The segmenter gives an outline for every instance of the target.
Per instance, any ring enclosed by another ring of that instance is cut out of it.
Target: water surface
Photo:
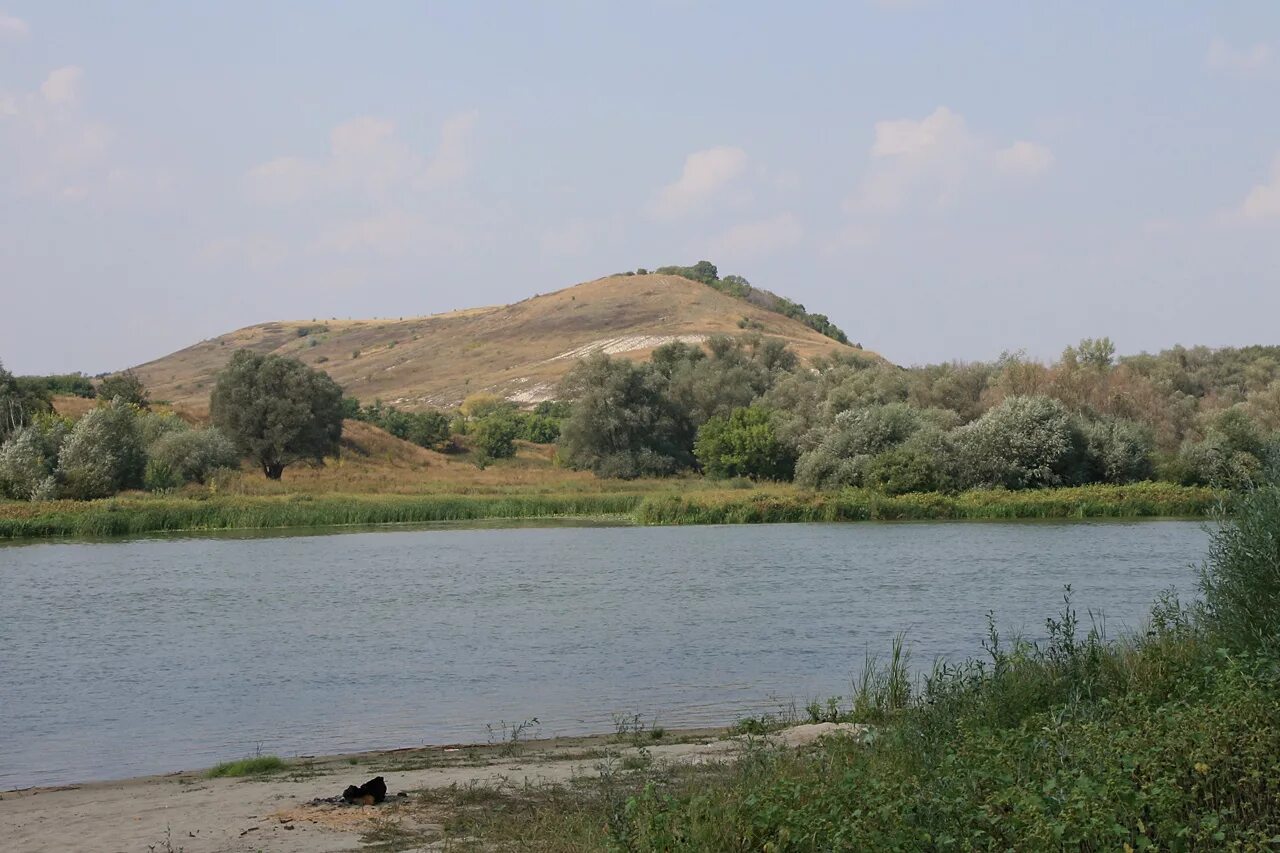
[[[1038,637],[1069,582],[1079,611],[1099,610],[1111,634],[1138,628],[1155,593],[1174,584],[1189,595],[1207,541],[1203,524],[1184,521],[1105,522],[939,523],[510,529],[441,529],[260,537],[169,538],[80,544],[52,543],[0,547],[0,788],[121,777],[202,766],[262,751],[290,755],[487,740],[487,725],[539,718],[541,735],[611,731],[613,715],[640,713],[667,726],[729,723],[739,715],[831,695],[846,695],[867,651],[886,653],[894,634],[905,630],[916,666],[979,653],[988,609],[1004,628]]]

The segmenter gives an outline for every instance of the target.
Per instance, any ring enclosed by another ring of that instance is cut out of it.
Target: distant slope
[[[784,340],[805,360],[821,354],[862,352],[824,336],[800,322],[676,275],[635,275],[607,277],[509,305],[397,320],[271,322],[245,328],[200,343],[135,368],[154,399],[193,404],[206,403],[216,374],[238,348],[289,355],[328,372],[349,394],[367,402],[377,398],[406,408],[455,405],[471,392],[486,391],[529,403],[552,397],[556,383],[579,358],[598,350],[643,359],[657,346],[675,339],[696,341],[717,333],[740,335],[747,329]]]

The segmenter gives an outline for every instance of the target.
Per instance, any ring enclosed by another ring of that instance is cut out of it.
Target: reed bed
[[[274,495],[202,494],[183,496],[126,496],[89,502],[59,501],[44,503],[0,502],[0,539],[137,535],[148,532],[322,527],[506,519],[597,517],[653,525],[827,522],[895,520],[1201,517],[1217,505],[1221,497],[1214,490],[1152,483],[1123,486],[1092,486],[1019,492],[975,491],[951,495],[937,493],[890,496],[867,490],[814,492],[783,485],[740,488],[688,488],[676,493],[668,483],[650,486],[649,491],[546,493],[522,490],[504,494],[297,494]]]
[[[1219,503],[1219,494],[1210,489],[1158,483],[1143,483],[1123,486],[1094,485],[1068,488],[1020,491],[971,491],[953,495],[932,493],[892,496],[868,490],[846,490],[838,492],[769,491],[722,493],[654,495],[646,498],[635,512],[636,521],[646,524],[717,524],[894,520],[1202,517]]]
[[[80,503],[66,501],[49,503],[33,514],[7,514],[0,518],[0,538],[79,537],[132,535],[149,532],[319,527],[549,517],[627,516],[639,503],[640,495],[587,494],[562,496],[532,495],[505,496],[299,495],[282,497],[142,498],[119,498]]]

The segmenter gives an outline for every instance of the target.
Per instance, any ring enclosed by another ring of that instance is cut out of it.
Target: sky
[[[994,358],[1007,349],[1049,359],[1083,337],[1111,336],[1121,353],[1193,345],[1280,344],[1280,2],[1187,3],[1147,0],[1061,4],[958,0],[849,0],[837,3],[660,0],[621,2],[78,2],[0,0],[0,359],[14,373],[117,371],[244,325],[282,319],[397,317],[515,301],[615,272],[704,259],[828,315],[855,340],[901,364]]]

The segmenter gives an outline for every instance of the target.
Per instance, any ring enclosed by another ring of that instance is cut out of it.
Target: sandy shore
[[[599,776],[605,766],[617,767],[644,750],[644,761],[674,766],[730,761],[747,745],[743,738],[730,737],[723,728],[666,732],[660,741],[642,742],[610,736],[545,739],[510,745],[427,747],[291,760],[285,770],[266,777],[243,779],[207,779],[198,771],[79,785],[0,792],[0,848],[23,853],[93,851],[108,853],[195,853],[267,851],[274,853],[322,853],[360,849],[363,834],[383,824],[412,822],[412,828],[428,837],[441,828],[410,807],[415,792],[459,786],[519,787],[528,784],[560,784]],[[795,726],[767,736],[777,748],[795,748],[832,734],[863,736],[865,725],[823,723]],[[355,806],[313,801],[337,797],[345,787],[382,775],[388,787],[388,801],[378,806]],[[439,845],[424,842],[423,850],[439,849]]]
[[[24,853],[78,850],[112,853],[263,851],[275,853],[318,853],[359,849],[361,835],[380,821],[397,818],[398,794],[451,786],[557,783],[598,775],[602,761],[636,753],[636,747],[609,736],[530,741],[514,751],[500,746],[431,747],[292,760],[286,770],[267,777],[250,779],[207,779],[197,771],[111,782],[0,792],[0,847]],[[662,742],[646,746],[654,760],[688,764],[727,758],[740,746],[717,729],[670,732]],[[347,785],[361,783],[378,774],[385,778],[389,793],[387,804],[366,807],[311,803],[340,794]]]

